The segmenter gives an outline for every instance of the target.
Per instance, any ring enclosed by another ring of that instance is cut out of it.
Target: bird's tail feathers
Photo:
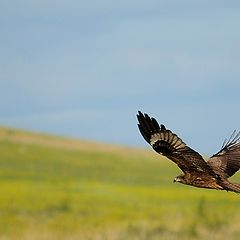
[[[225,186],[225,189],[228,191],[232,191],[238,193],[240,193],[240,184],[228,182]]]

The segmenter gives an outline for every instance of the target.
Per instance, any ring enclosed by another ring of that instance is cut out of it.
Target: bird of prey
[[[228,182],[228,178],[235,174],[240,169],[240,132],[234,131],[230,138],[225,140],[219,152],[211,156],[206,162],[200,154],[189,147],[174,133],[170,130],[165,128],[163,124],[159,125],[155,118],[149,117],[150,116],[139,111],[137,115],[139,129],[143,137],[152,147],[156,152],[166,157],[176,163],[183,173],[175,178],[174,182],[190,185],[195,187],[213,189],[231,191],[240,193],[240,184]]]

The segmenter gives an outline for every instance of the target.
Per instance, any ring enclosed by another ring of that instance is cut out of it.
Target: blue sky
[[[203,153],[213,153],[217,151],[225,137],[229,136],[234,129],[240,129],[240,93],[240,32],[239,28],[240,16],[240,1],[232,1],[153,0],[147,1],[124,0],[120,1],[89,1],[63,0],[59,1],[1,0],[0,5],[0,29],[1,33],[0,44],[0,124],[2,125],[92,140],[135,146],[146,146],[136,127],[136,113],[139,109],[152,115],[183,138],[188,145]]]

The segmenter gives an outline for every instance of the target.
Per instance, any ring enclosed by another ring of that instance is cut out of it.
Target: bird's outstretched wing
[[[160,127],[158,123],[155,118],[150,118],[147,114],[143,114],[143,113],[139,111],[137,117],[139,122],[138,126],[141,133],[143,137],[152,147],[156,152],[165,156],[171,160],[176,163],[183,172],[203,172],[212,176],[215,177],[215,172],[211,168],[205,161],[200,154],[195,151],[187,146],[178,136],[167,129],[161,123]]]
[[[215,154],[211,157],[209,159],[207,162],[209,166],[211,166],[214,171],[220,175],[225,178],[227,178],[231,177],[234,173],[240,169],[240,132],[238,132],[234,131],[228,140],[226,138],[219,152]]]

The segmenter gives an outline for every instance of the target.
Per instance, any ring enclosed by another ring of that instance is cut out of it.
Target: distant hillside
[[[146,155],[154,156],[153,152],[143,149],[124,146],[119,145],[109,144],[78,139],[52,135],[46,133],[42,133],[32,132],[24,130],[4,127],[0,127],[0,141],[6,141],[18,143],[31,144],[47,146],[57,148],[77,150],[95,151],[106,152],[116,152],[124,154],[127,153],[140,153]]]

